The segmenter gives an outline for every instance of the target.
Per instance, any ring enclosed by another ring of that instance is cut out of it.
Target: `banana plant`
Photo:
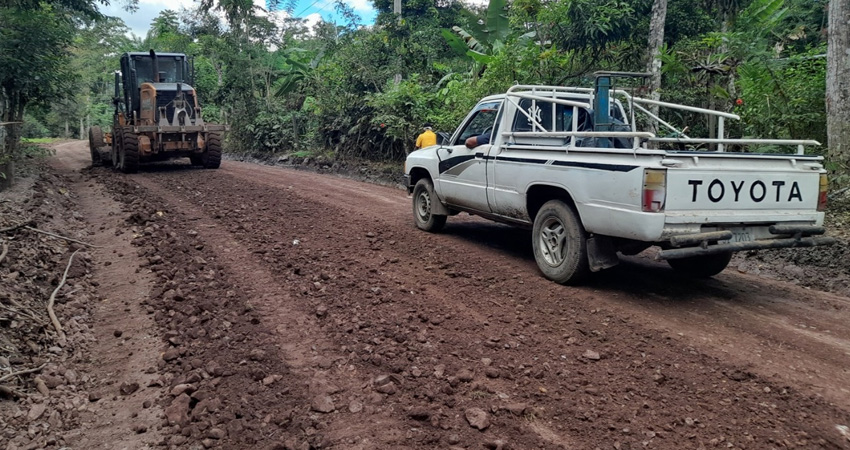
[[[510,31],[510,26],[506,11],[506,0],[490,0],[486,16],[486,21],[481,21],[473,14],[467,10],[463,11],[469,17],[470,29],[467,30],[455,25],[451,30],[443,29],[442,34],[451,48],[461,56],[465,56],[477,63],[485,66],[493,61],[494,54],[503,47]]]

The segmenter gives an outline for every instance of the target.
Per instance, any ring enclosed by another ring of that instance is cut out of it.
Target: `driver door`
[[[439,150],[440,161],[439,165],[441,194],[448,204],[478,211],[487,212],[491,211],[486,192],[487,182],[486,162],[492,146],[488,143],[471,149],[466,147],[465,142],[471,136],[488,136],[491,143],[496,136],[494,130],[498,124],[497,120],[502,106],[502,101],[490,101],[478,105],[468,117],[449,145]]]

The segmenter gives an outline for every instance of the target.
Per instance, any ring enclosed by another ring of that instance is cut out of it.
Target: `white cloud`
[[[303,17],[305,24],[309,30],[313,30],[316,25],[323,21],[323,19],[319,13],[313,13]]]
[[[369,0],[345,0],[343,1],[357,11],[372,11],[374,8]]]

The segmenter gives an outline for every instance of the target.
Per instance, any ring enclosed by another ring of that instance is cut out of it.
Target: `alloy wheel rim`
[[[418,196],[417,207],[417,212],[419,217],[422,222],[426,222],[429,220],[430,216],[431,203],[430,196],[427,191],[423,190]]]
[[[553,267],[557,267],[564,261],[567,248],[566,235],[566,230],[562,222],[555,217],[551,217],[546,219],[542,226],[538,237],[539,247],[544,260],[549,265]]]

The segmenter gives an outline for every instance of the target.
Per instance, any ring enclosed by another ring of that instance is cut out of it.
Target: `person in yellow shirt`
[[[415,146],[416,150],[437,144],[437,138],[436,134],[432,131],[432,127],[429,123],[425,123],[423,127],[425,131],[419,135],[416,140]]]

